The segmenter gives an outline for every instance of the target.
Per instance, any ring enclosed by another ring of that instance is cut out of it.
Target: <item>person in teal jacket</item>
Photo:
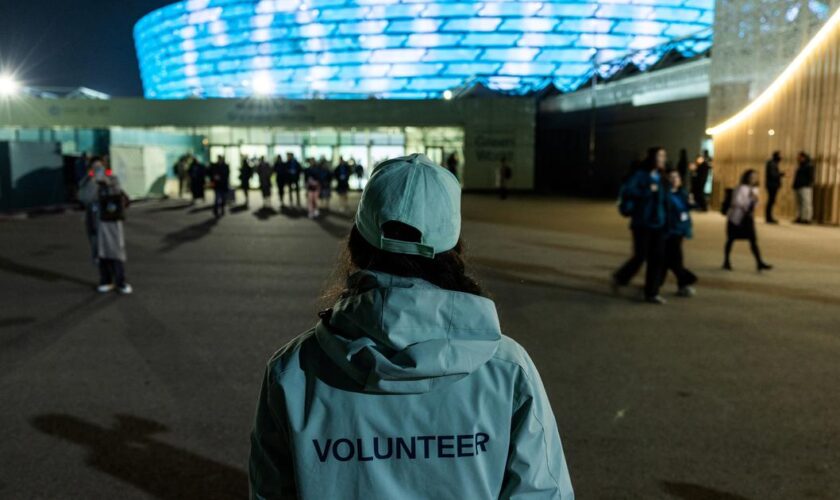
[[[684,239],[691,239],[693,235],[693,224],[690,212],[691,208],[687,194],[683,188],[680,173],[676,170],[669,170],[668,175],[668,197],[666,207],[665,263],[662,274],[663,283],[669,270],[673,273],[677,280],[678,291],[677,295],[683,297],[691,297],[695,295],[695,290],[693,286],[698,280],[697,276],[685,267],[682,247]]]
[[[481,287],[466,274],[460,237],[460,186],[454,175],[420,154],[389,160],[377,166],[364,190],[347,245],[344,286],[339,287],[334,307],[321,312],[318,324],[278,351],[267,364],[252,431],[249,473],[252,499],[428,499],[433,498],[573,500],[574,495],[554,415],[535,365],[521,346],[501,333],[494,302],[482,295]]]

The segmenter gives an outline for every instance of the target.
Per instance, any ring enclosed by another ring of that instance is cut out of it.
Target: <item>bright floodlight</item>
[[[259,74],[254,77],[252,82],[252,86],[254,94],[260,96],[267,96],[271,95],[274,89],[274,85],[271,77],[267,74]]]
[[[10,75],[1,74],[0,77],[0,95],[5,97],[14,95],[18,93],[20,89],[20,84]]]
[[[452,91],[450,90],[445,90],[443,93],[443,98],[447,100],[448,100],[452,99],[453,95]]]

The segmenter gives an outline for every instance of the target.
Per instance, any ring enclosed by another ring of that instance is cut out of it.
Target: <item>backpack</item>
[[[100,193],[99,202],[99,206],[100,220],[106,222],[113,222],[125,220],[125,214],[124,210],[128,206],[129,202],[127,195],[122,191],[118,194],[110,194]]]
[[[628,192],[627,181],[620,187],[617,204],[617,207],[620,214],[625,217],[632,217],[636,207],[635,199],[628,195],[627,190]]]
[[[727,215],[731,207],[732,203],[733,196],[734,190],[733,188],[726,188],[720,210],[723,215]]]

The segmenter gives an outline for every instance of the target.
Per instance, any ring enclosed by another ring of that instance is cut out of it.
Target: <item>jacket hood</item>
[[[316,327],[315,334],[319,344],[332,361],[349,377],[362,386],[365,392],[406,394],[428,392],[436,387],[456,381],[470,374],[492,357],[502,339],[494,301],[476,295],[442,289],[418,278],[405,278],[378,272],[360,271],[349,278],[348,287],[353,293],[338,300],[330,315],[326,315]]]

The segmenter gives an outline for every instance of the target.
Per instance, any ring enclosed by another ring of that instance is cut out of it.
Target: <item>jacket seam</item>
[[[547,440],[545,426],[534,410],[532,405],[529,411],[538,423],[542,431],[542,437],[545,453],[547,470],[548,474],[554,482],[557,489],[561,488],[559,480],[554,475],[549,464],[549,457]],[[532,385],[533,381],[522,365],[517,362],[505,359],[493,355],[493,359],[495,359],[512,364],[519,368],[520,372],[527,380]]]

